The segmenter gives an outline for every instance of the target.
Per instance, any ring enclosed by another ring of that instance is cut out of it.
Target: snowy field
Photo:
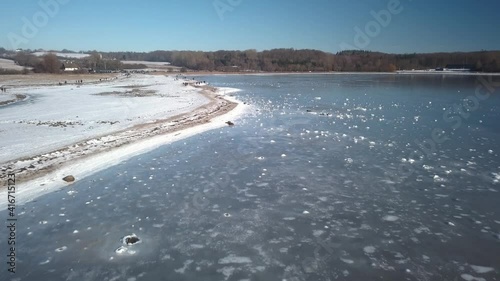
[[[208,102],[206,98],[201,95],[194,88],[182,86],[182,82],[163,76],[134,76],[130,78],[117,79],[106,84],[78,86],[74,85],[47,87],[33,87],[12,89],[8,94],[20,94],[28,96],[27,100],[0,108],[0,131],[2,135],[0,146],[4,148],[0,152],[0,163],[24,157],[48,152],[79,141],[99,136],[103,134],[122,130],[138,124],[152,122],[190,111]]]
[[[54,53],[57,57],[68,58],[80,59],[85,58],[91,56],[88,54],[76,53],[72,53],[48,52],[36,52],[32,54],[36,56],[43,56],[50,53]]]
[[[171,65],[169,62],[160,62],[140,61],[122,61],[123,64],[141,64],[146,65],[148,69],[153,70],[161,71],[170,70],[175,70],[175,69],[179,70],[181,67]]]
[[[148,66],[149,67],[155,67],[164,66],[171,67],[171,64],[168,62],[160,62],[142,61],[122,61],[122,63],[127,64],[144,64]]]
[[[24,69],[24,67],[20,66],[16,64],[15,64],[13,60],[4,59],[0,58],[0,69],[16,70],[20,70],[19,71]]]

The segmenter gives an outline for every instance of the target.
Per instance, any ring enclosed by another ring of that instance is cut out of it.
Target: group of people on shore
[[[3,86],[1,86],[0,89],[1,92],[6,92],[7,90],[8,89]]]
[[[204,81],[197,81],[193,83],[183,82],[184,87],[185,86],[187,86],[191,84],[198,85],[206,84],[206,82]]]
[[[196,81],[195,78],[193,78],[191,79],[196,82],[192,83],[186,82],[181,83],[185,86],[187,86],[191,84],[198,85],[207,84],[206,81]],[[176,81],[181,79],[186,80],[188,80],[186,76],[183,76],[179,74],[176,75],[174,80]]]
[[[115,80],[119,78],[117,77],[113,77],[111,78],[101,78],[100,77],[99,82]],[[84,84],[84,80],[75,80],[75,84]],[[60,86],[68,84],[68,82],[66,81],[62,82],[59,82],[58,85]]]
[[[78,84],[83,84],[83,80],[76,80],[75,83]],[[58,85],[60,86],[64,84],[65,85],[69,83],[66,81],[63,82],[65,83],[59,82]]]

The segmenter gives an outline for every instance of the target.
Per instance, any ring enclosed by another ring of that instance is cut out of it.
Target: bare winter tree
[[[61,68],[61,63],[55,54],[48,54],[43,56],[42,62],[44,70],[44,72],[53,73],[59,73]]]

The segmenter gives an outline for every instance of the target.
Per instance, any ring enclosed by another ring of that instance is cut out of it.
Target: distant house
[[[445,66],[447,67],[441,68],[443,67],[436,68],[436,71],[447,71],[466,72],[475,71],[476,69],[475,65],[465,64],[449,64]]]
[[[71,72],[78,71],[80,68],[75,64],[71,62],[66,62],[62,64],[61,69],[65,72]]]

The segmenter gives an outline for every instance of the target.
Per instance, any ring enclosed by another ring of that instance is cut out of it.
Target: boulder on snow
[[[74,182],[75,180],[74,176],[70,175],[67,176],[62,179],[66,182]]]

